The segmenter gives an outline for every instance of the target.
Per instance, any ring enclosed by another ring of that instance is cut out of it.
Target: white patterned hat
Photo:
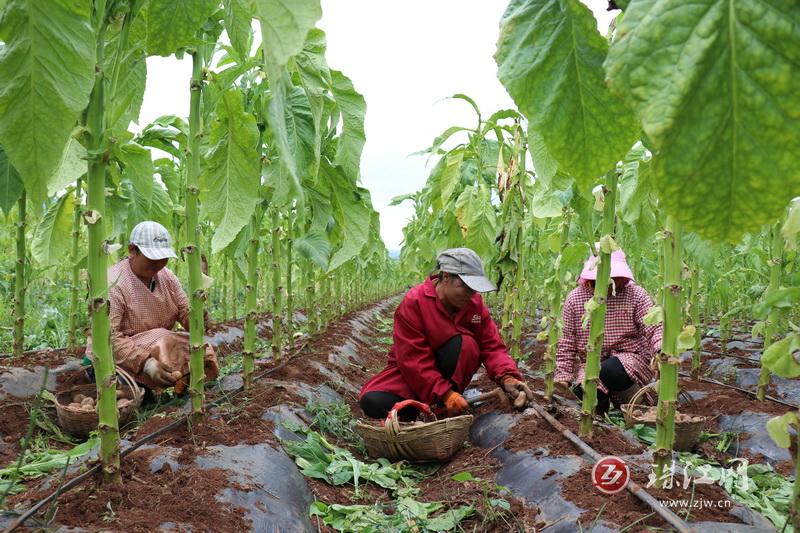
[[[159,223],[154,221],[145,221],[136,225],[133,229],[130,236],[130,243],[136,246],[148,259],[157,260],[168,258],[178,258],[171,246],[171,238],[167,229]]]

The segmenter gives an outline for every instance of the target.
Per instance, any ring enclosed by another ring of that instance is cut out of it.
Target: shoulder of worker
[[[425,302],[431,295],[436,296],[435,288],[429,278],[428,280],[411,288],[405,295],[395,311],[395,315],[400,314],[407,316],[410,314],[419,314],[425,306]]]
[[[178,289],[183,290],[181,283],[177,276],[167,267],[164,267],[158,274],[159,278],[167,285],[174,289]]]
[[[642,287],[638,285],[633,281],[630,281],[625,288],[627,292],[630,291],[631,296],[636,299],[642,299],[651,300],[649,293]]]
[[[411,288],[406,294],[403,301],[409,303],[419,301],[427,297],[437,297],[435,286],[430,278],[428,278],[423,282]]]
[[[578,302],[583,303],[593,297],[593,291],[584,285],[580,283],[571,290],[568,294],[566,298],[565,303],[569,303]]]

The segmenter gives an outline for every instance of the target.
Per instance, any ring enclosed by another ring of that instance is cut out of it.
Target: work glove
[[[176,381],[172,374],[157,358],[157,357],[160,352],[159,346],[154,346],[150,353],[151,356],[146,360],[144,367],[144,373],[157,385],[161,387],[168,387],[173,385]]]
[[[570,383],[561,381],[563,382],[554,382],[555,389],[555,393],[562,397],[567,398],[572,398],[575,396],[570,387]]]
[[[524,408],[528,401],[533,401],[533,394],[529,387],[524,382],[517,379],[510,375],[507,375],[502,378],[501,383],[502,387],[512,400],[515,408],[520,409]]]
[[[468,410],[469,406],[467,402],[462,395],[451,389],[443,397],[443,401],[449,417],[458,416],[463,414]]]

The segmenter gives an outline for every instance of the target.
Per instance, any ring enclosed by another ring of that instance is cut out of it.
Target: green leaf
[[[800,233],[800,200],[796,199],[791,202],[791,205],[785,222],[781,229],[781,233],[785,241],[785,251],[797,251],[797,234]]]
[[[592,12],[578,0],[512,0],[501,20],[501,31],[495,56],[498,66],[498,77],[529,122],[529,131],[541,138],[543,145],[562,171],[576,178],[582,189],[590,186],[592,181],[614,167],[635,141],[639,129],[632,113],[623,101],[610,93],[606,86],[603,65],[607,52],[607,41],[598,33]]]
[[[322,124],[325,106],[326,92],[331,84],[331,74],[325,58],[326,40],[324,31],[314,28],[309,33],[303,49],[295,58],[295,68],[299,75],[309,101],[311,111],[314,121],[314,128],[315,132],[314,143],[315,167],[313,175],[318,171],[322,140]]]
[[[636,224],[640,219],[643,210],[647,211],[651,205],[650,200],[653,190],[653,185],[650,179],[649,163],[650,157],[643,143],[637,142],[624,158],[623,165],[618,187],[619,202],[618,207],[621,217],[626,224]]]
[[[173,203],[167,192],[151,177],[152,185],[150,192],[150,197],[145,197],[139,188],[127,180],[123,181],[123,187],[130,200],[128,207],[128,215],[125,220],[127,231],[130,232],[136,224],[143,221],[152,220],[160,223],[169,229],[173,227]]]
[[[22,182],[16,169],[12,166],[7,157],[4,150],[0,146],[0,209],[4,212],[7,217],[21,195],[24,189]]]
[[[664,207],[689,229],[711,240],[739,240],[744,233],[758,231],[763,224],[779,218],[788,201],[800,193],[800,163],[794,155],[800,131],[800,77],[797,66],[800,59],[800,5],[795,2],[706,0],[691,3],[680,0],[633,0],[623,18],[607,61],[610,87],[630,99],[656,152],[652,165]]]
[[[794,333],[789,335],[785,338],[770,345],[764,352],[762,356],[762,365],[778,376],[786,378],[793,378],[800,377],[800,360],[793,354],[800,349],[800,333]]]
[[[695,341],[695,337],[696,327],[693,325],[688,325],[683,328],[681,332],[677,338],[677,351],[683,351],[688,350],[694,347]]]
[[[288,71],[285,67],[266,62],[267,74],[272,95],[267,110],[267,121],[273,135],[274,143],[279,155],[278,163],[280,170],[274,168],[273,172],[278,172],[281,177],[286,176],[298,202],[298,210],[303,212],[304,202],[304,194],[298,173],[295,158],[290,145],[288,127],[286,122],[287,110],[287,99],[292,89]]]
[[[486,262],[491,261],[496,253],[494,244],[497,234],[497,224],[495,206],[491,203],[489,189],[483,182],[466,188],[455,202],[455,214],[464,238],[464,245],[472,249]]]
[[[467,471],[463,471],[456,474],[451,477],[454,481],[463,482],[470,481],[474,481],[475,479],[471,472]]]
[[[575,269],[581,265],[589,253],[588,246],[585,242],[574,242],[569,244],[568,244],[561,254],[560,267],[563,270],[570,270]]]
[[[0,143],[4,148],[11,163],[19,173],[33,207],[37,212],[46,201],[48,183],[56,171],[64,149],[81,112],[86,108],[95,78],[95,33],[90,24],[91,3],[66,0],[54,0],[43,2],[20,0],[9,0],[0,16],[0,41],[5,42],[0,51]]]
[[[84,147],[77,141],[70,136],[68,143],[66,144],[58,166],[51,180],[48,184],[48,196],[54,196],[67,187],[76,183],[79,178],[87,173],[87,153]]]
[[[480,118],[481,114],[476,102],[472,98],[467,95],[460,93],[456,93],[449,98],[452,99],[459,99],[464,101],[468,103],[473,109],[476,113],[477,117]]]
[[[438,532],[454,530],[464,519],[473,514],[475,510],[472,506],[463,506],[456,509],[451,509],[443,513],[438,516],[428,520],[425,526],[426,530]]]
[[[531,211],[534,216],[538,218],[548,218],[559,217],[563,215],[563,209],[566,204],[565,197],[561,188],[565,183],[558,183],[558,179],[553,179],[549,184],[543,180],[538,180],[534,182],[532,187],[533,193],[531,199]],[[570,188],[569,183],[566,183],[566,188]]]
[[[441,202],[443,206],[450,206],[450,199],[457,187],[461,182],[461,167],[464,156],[464,151],[463,147],[459,147],[448,153],[445,157],[445,165],[440,179],[441,193]]]
[[[528,132],[528,138],[529,148],[536,176],[536,181],[541,182],[546,186],[548,186],[558,170],[558,163],[549,152],[541,135],[529,127]]]
[[[168,158],[159,158],[153,162],[154,164],[154,172],[160,176],[162,183],[166,186],[169,196],[173,203],[177,203],[180,195],[180,178],[178,172],[172,159]]]
[[[615,251],[620,249],[619,247],[611,235],[605,235],[600,238],[599,244],[600,246],[600,251],[605,254],[610,254]]]
[[[118,45],[119,35],[106,42],[104,67],[106,75],[106,93],[107,97],[106,118],[108,128],[116,132],[126,131],[131,121],[137,121],[143,101],[147,74],[146,57],[142,42],[131,42],[126,50],[118,51]],[[116,75],[116,93],[111,94],[112,78]],[[118,70],[115,75],[114,70],[115,64]],[[117,56],[120,52],[121,56],[117,62]]]
[[[257,148],[259,134],[253,115],[245,112],[241,93],[236,89],[230,89],[222,94],[216,109],[216,119],[211,128],[209,141],[211,147],[207,156],[208,164],[201,177],[201,182],[208,191],[206,200],[203,206],[207,211],[207,215],[216,226],[211,245],[213,253],[217,253],[225,248],[249,221],[260,199],[258,193],[260,181],[260,160]]]
[[[145,201],[149,204],[153,193],[154,183],[154,167],[149,150],[138,144],[133,142],[128,142],[119,147],[118,155],[124,165],[124,169],[121,178],[130,180],[139,194],[143,197]]]
[[[252,0],[225,0],[224,4],[225,10],[224,14],[223,24],[233,47],[242,57],[249,57],[253,39],[252,30],[253,4]]]
[[[366,103],[364,97],[354,89],[352,81],[339,71],[331,70],[331,89],[342,116],[342,132],[338,144],[335,159],[336,164],[341,165],[350,179],[359,179],[361,155],[366,138],[364,127],[364,121],[366,110]]]
[[[137,19],[143,21],[146,27],[146,49],[148,55],[168,56],[193,42],[201,28],[216,9],[218,4],[217,0],[149,0]]]
[[[34,259],[41,265],[49,265],[57,263],[70,249],[73,217],[75,206],[74,190],[70,190],[48,206],[44,216],[36,227],[31,245],[31,253]]]
[[[263,46],[269,62],[278,66],[286,65],[290,58],[302,50],[308,34],[322,15],[320,0],[255,0],[255,6],[256,14],[261,23],[261,29]]]
[[[757,318],[766,319],[769,312],[773,309],[784,309],[794,307],[800,300],[800,287],[790,287],[788,288],[780,288],[767,293],[762,301],[757,304],[754,309],[754,313]]]
[[[295,87],[289,96],[286,108],[286,129],[290,150],[293,155],[298,171],[303,175],[307,174],[314,160],[315,127],[309,101],[301,87]]]
[[[793,425],[800,429],[800,419],[796,411],[790,411],[781,416],[771,418],[766,424],[766,428],[769,435],[778,446],[782,448],[789,448],[791,441],[791,435],[789,431],[790,426]]]
[[[409,194],[404,194],[393,197],[390,201],[389,206],[395,206],[399,205],[403,202],[409,200],[415,201],[417,198],[417,193],[407,193]]]
[[[332,247],[330,242],[321,231],[313,230],[308,233],[294,240],[293,245],[299,254],[313,262],[322,269],[327,270],[332,251]]]
[[[345,175],[340,167],[335,167],[324,162],[320,170],[326,181],[336,223],[334,227],[340,246],[333,255],[328,266],[328,272],[332,271],[359,254],[366,244],[368,240],[371,211],[370,206],[362,200],[366,192],[362,189],[357,189],[350,179]]]
[[[642,319],[644,324],[648,326],[653,326],[664,322],[664,309],[660,306],[652,306]]]

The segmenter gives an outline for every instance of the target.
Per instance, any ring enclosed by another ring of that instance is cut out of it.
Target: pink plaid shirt
[[[156,282],[154,292],[133,273],[127,257],[108,269],[111,333],[111,343],[116,364],[131,373],[136,380],[152,388],[155,386],[143,372],[143,367],[150,354],[150,347],[162,343],[162,352],[159,358],[173,370],[181,370],[188,374],[189,341],[187,333],[171,331],[176,323],[180,323],[185,330],[189,330],[189,302],[178,278],[166,267],[155,275]],[[212,348],[206,344],[206,359],[216,365],[216,358]],[[87,356],[94,360],[90,337],[87,341]],[[207,374],[217,375],[207,369]],[[208,324],[207,312],[204,318]]]
[[[645,290],[631,281],[627,286],[608,298],[601,361],[613,355],[619,359],[631,379],[640,385],[648,384],[654,377],[650,364],[652,356],[661,348],[662,329],[660,325],[647,326],[642,322],[643,318],[653,305],[651,298]],[[584,378],[586,354],[586,349],[589,339],[590,321],[585,329],[581,327],[582,318],[585,313],[584,304],[593,297],[593,290],[581,284],[570,292],[563,307],[562,314],[563,328],[557,351],[555,377],[555,381],[582,383]],[[598,389],[605,393],[609,392],[599,380]]]

